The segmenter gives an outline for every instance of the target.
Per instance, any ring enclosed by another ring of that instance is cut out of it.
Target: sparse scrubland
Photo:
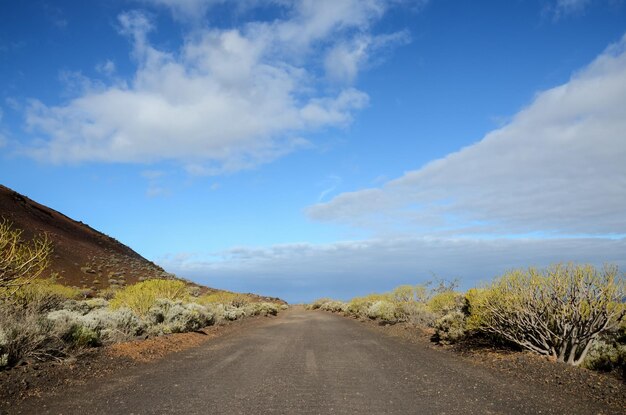
[[[404,322],[433,331],[432,340],[442,344],[485,344],[523,349],[546,356],[555,361],[602,371],[616,371],[626,378],[626,285],[624,277],[615,266],[608,265],[600,270],[590,265],[557,264],[542,270],[531,268],[510,271],[482,287],[471,289],[464,293],[456,291],[456,284],[441,282],[434,288],[427,285],[401,286],[388,293],[367,295],[344,302],[325,298],[314,301],[308,308],[329,311],[359,318],[376,320],[388,324]]]
[[[101,297],[85,298],[83,290],[58,284],[52,279],[37,279],[45,269],[52,251],[52,244],[44,235],[29,242],[22,240],[20,231],[15,229],[5,220],[0,225],[0,370],[23,362],[61,359],[78,353],[86,348],[126,341],[142,336],[155,336],[199,330],[204,327],[240,319],[247,316],[276,315],[284,305],[267,302],[259,302],[252,296],[221,291],[202,295],[197,288],[175,279],[151,279],[119,289],[103,291]]]

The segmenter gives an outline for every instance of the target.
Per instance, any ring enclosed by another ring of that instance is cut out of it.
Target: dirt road
[[[520,381],[514,377],[494,372],[447,353],[386,336],[353,320],[321,312],[313,312],[295,309],[250,329],[209,341],[200,346],[171,356],[158,362],[130,369],[123,375],[86,383],[64,395],[40,401],[25,402],[15,413],[85,414],[407,414],[593,414],[612,412],[598,404],[581,400],[577,397],[552,392],[541,385]]]

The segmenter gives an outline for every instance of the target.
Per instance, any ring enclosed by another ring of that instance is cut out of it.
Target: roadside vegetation
[[[96,298],[85,298],[83,290],[58,284],[54,279],[43,279],[39,278],[48,265],[52,249],[51,242],[44,236],[40,236],[29,242],[23,239],[21,231],[14,229],[9,222],[3,220],[0,224],[0,370],[26,362],[63,359],[89,348],[144,337],[200,330],[204,327],[236,320],[249,316],[266,315],[275,315],[285,306],[277,303],[259,302],[252,296],[222,291],[202,295],[197,287],[191,287],[183,281],[175,279],[152,279],[114,290],[104,290]]]
[[[354,298],[346,303],[325,298],[314,301],[308,308],[329,311],[359,318],[377,320],[383,324],[408,323],[431,331],[433,341],[443,344],[477,344],[524,349],[550,358],[555,361],[602,371],[616,371],[626,378],[626,281],[616,266],[608,265],[601,269],[589,265],[569,264],[555,264],[542,271],[533,268],[510,271],[482,287],[459,293],[456,283],[441,282],[434,287],[430,285],[400,286],[390,292]]]

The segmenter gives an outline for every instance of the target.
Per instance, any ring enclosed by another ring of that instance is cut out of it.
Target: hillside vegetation
[[[83,289],[58,284],[54,278],[44,279],[37,278],[47,267],[53,250],[52,243],[46,236],[40,235],[29,241],[21,239],[21,230],[16,229],[7,221],[1,221],[0,226],[0,369],[13,366],[23,362],[61,359],[87,348],[125,341],[141,336],[154,336],[199,330],[203,327],[258,315],[276,315],[280,309],[287,306],[277,302],[260,302],[258,296],[219,291],[203,292],[199,287],[178,279],[148,279],[133,285],[110,287],[96,293],[90,292],[88,299]]]
[[[600,270],[590,265],[556,264],[544,270],[530,268],[511,271],[497,278],[489,285],[471,289],[464,293],[456,291],[456,285],[443,282],[434,288],[423,285],[398,287],[391,292],[358,297],[346,302],[324,299],[320,299],[310,304],[309,308],[341,313],[351,316],[376,320],[389,324],[404,322],[432,330],[432,340],[443,344],[480,342],[498,346],[506,345],[528,350],[559,362],[606,371],[616,370],[626,377],[626,286],[624,277],[615,266],[608,265]]]

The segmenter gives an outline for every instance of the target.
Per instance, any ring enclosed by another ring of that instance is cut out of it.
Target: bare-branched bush
[[[23,240],[22,235],[23,231],[14,228],[8,220],[2,219],[0,222],[0,295],[8,296],[12,294],[15,288],[29,283],[41,275],[48,265],[50,255],[52,251],[52,246],[46,235],[35,237],[32,241],[28,242]]]
[[[502,276],[486,289],[474,292],[470,311],[474,326],[498,335],[527,349],[572,365],[580,365],[598,336],[618,326],[626,312],[624,301],[626,295],[624,279],[615,266],[606,266],[601,271],[590,265],[554,265],[543,272],[533,269],[513,271]]]

